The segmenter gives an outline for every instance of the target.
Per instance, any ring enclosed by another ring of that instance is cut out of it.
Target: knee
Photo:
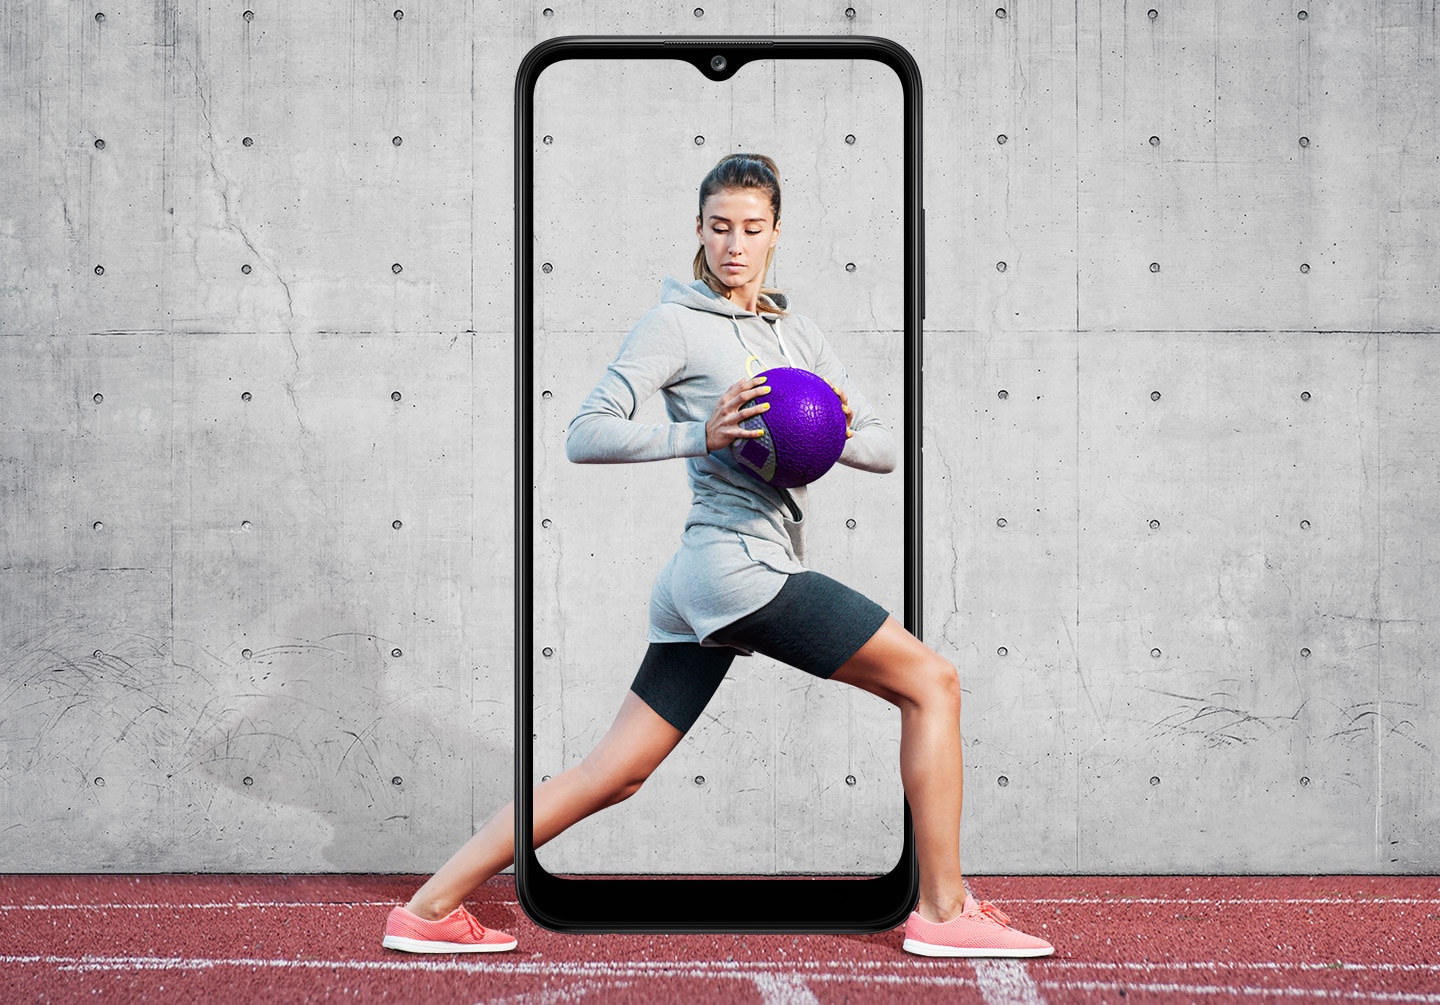
[[[951,662],[930,651],[916,672],[921,686],[922,701],[927,704],[936,705],[958,715],[961,702],[961,693],[957,669]]]
[[[637,793],[650,774],[638,766],[624,766],[606,770],[592,770],[592,783],[602,798],[604,807],[614,806]]]

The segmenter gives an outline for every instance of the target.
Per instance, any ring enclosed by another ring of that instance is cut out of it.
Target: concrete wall
[[[509,793],[511,773],[511,98],[517,61],[541,38],[585,32],[885,34],[913,51],[924,75],[929,252],[925,440],[927,640],[959,665],[966,692],[966,865],[973,871],[1433,871],[1440,866],[1436,751],[1440,623],[1437,296],[1437,5],[1192,2],[1007,4],[738,2],[721,5],[597,4],[271,3],[96,3],[8,1],[0,14],[0,829],[4,870],[429,870]],[[663,820],[707,769],[725,781],[687,811],[723,819],[769,780],[744,768],[794,755],[773,728],[738,749],[722,730],[692,736],[641,795],[611,813]],[[817,691],[816,710],[854,728],[860,697]],[[640,644],[632,625],[599,642],[632,664]],[[619,695],[595,693],[591,718],[607,718]]]

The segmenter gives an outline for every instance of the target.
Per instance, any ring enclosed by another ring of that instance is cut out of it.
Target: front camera
[[[720,72],[724,71],[727,65],[727,59],[722,55],[716,55],[711,58],[710,65],[715,72]]]

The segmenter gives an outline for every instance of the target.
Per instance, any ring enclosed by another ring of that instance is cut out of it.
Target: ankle
[[[958,898],[952,897],[929,899],[922,897],[917,904],[916,912],[927,921],[935,923],[944,923],[954,919],[964,912],[968,906],[968,895],[962,893]]]
[[[448,908],[432,901],[413,898],[405,906],[405,910],[418,917],[428,921],[437,921],[446,916],[453,911],[453,907]]]

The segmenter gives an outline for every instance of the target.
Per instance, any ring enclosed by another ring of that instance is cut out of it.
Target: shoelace
[[[999,924],[1003,927],[1010,927],[1010,918],[991,903],[987,901],[980,903],[977,909],[974,913],[979,914]]]
[[[471,914],[467,911],[464,916],[471,933],[475,938],[476,942],[482,942],[486,933],[485,927]]]

